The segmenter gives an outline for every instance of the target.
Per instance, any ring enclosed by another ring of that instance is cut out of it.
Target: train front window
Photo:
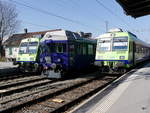
[[[58,53],[62,53],[66,52],[66,44],[62,43],[58,43],[60,44],[56,44],[55,48],[56,46],[56,52]]]
[[[37,50],[37,46],[29,46],[28,50],[29,54],[35,54]]]
[[[25,42],[21,43],[21,44],[19,48],[19,54],[26,54],[27,52],[27,50],[28,42]]]
[[[66,52],[66,44],[64,43],[50,43],[49,45],[48,43],[49,52],[54,53],[62,53]]]
[[[38,44],[38,42],[29,42],[29,46],[37,46]]]
[[[122,50],[127,50],[128,44],[128,37],[115,37],[117,38],[113,38],[113,44],[112,49],[113,51]]]
[[[35,54],[37,51],[38,42],[29,42],[28,50],[29,54]]]
[[[103,38],[105,39],[100,39],[98,42],[98,47],[99,51],[110,51],[111,45],[111,39],[109,38]]]

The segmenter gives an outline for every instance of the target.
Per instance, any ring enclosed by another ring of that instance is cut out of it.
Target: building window
[[[12,48],[9,48],[9,55],[12,55]]]

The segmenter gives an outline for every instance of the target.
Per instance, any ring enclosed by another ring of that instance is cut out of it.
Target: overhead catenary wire
[[[29,24],[35,26],[43,28],[51,29],[49,28],[51,27],[43,25],[39,24],[32,23],[27,21],[21,21],[21,22]]]
[[[104,20],[98,15],[95,12],[92,12],[93,9],[91,9],[90,8],[86,6],[86,9],[85,8],[82,9],[84,10],[84,13],[87,13],[87,14],[96,17],[96,18],[93,19],[96,19],[101,22],[104,23],[105,26],[105,20]],[[77,6],[80,7],[80,4],[77,1],[69,0],[69,1],[59,0],[60,3],[65,4],[69,2],[72,3],[72,6],[73,6],[72,9],[74,6]],[[102,30],[105,31],[104,29],[100,29],[100,28],[98,30]],[[83,7],[83,6],[82,6]]]
[[[98,4],[108,11],[109,13],[116,17],[118,18],[116,19],[118,19],[124,23],[129,27],[130,25],[123,19],[112,11],[108,8],[101,2],[99,0],[95,0],[97,3]]]
[[[31,9],[42,13],[48,15],[59,18],[60,19],[67,21],[72,23],[77,24],[81,26],[88,27],[92,27],[90,26],[85,24],[79,21],[74,20],[63,16],[58,15],[48,11],[42,9],[36,8],[26,3],[27,4],[13,0],[8,0],[14,3],[22,6],[27,7]]]
[[[92,12],[93,9],[89,7],[86,6],[86,10],[84,7],[83,9],[85,14],[86,12],[89,16],[89,14],[94,16],[95,17],[97,18],[95,19],[101,20],[104,24],[105,20],[103,20],[100,16],[99,18],[99,14],[98,16],[95,12]],[[78,5],[80,8],[80,4],[76,1],[70,0],[71,3],[74,4]],[[60,1],[61,1],[62,0],[60,0]]]

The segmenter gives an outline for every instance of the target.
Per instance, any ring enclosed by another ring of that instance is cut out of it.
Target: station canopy
[[[127,15],[130,15],[135,18],[143,16],[150,14],[150,0],[116,0],[122,7]]]

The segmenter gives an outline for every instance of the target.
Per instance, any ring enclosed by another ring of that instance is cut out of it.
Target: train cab
[[[107,33],[100,35],[97,39],[97,44],[95,61],[95,65],[102,67],[102,70],[112,72],[118,71],[122,73],[126,71],[129,68],[135,65],[136,65],[136,63],[140,62],[146,59],[146,53],[143,52],[150,47],[145,43],[137,38],[136,35],[133,34],[129,32],[124,32],[120,29],[112,29],[107,32]],[[142,53],[138,53],[137,47],[140,48],[141,52]]]
[[[40,39],[38,38],[25,38],[27,39],[23,39],[21,42],[19,47],[19,51],[17,56],[16,63],[19,64],[19,67],[22,72],[36,72],[38,69],[38,65],[37,61],[38,59],[38,55],[39,43]]]
[[[84,37],[84,36],[79,35],[79,33],[66,30],[59,30],[61,31],[47,32],[45,35],[41,40],[40,43],[40,65],[42,65],[43,71],[42,70],[42,75],[48,76],[50,78],[60,78],[66,75],[65,73],[73,72],[74,71],[78,71],[86,68],[90,66],[95,61],[95,57],[96,41],[91,39],[85,38]]]

